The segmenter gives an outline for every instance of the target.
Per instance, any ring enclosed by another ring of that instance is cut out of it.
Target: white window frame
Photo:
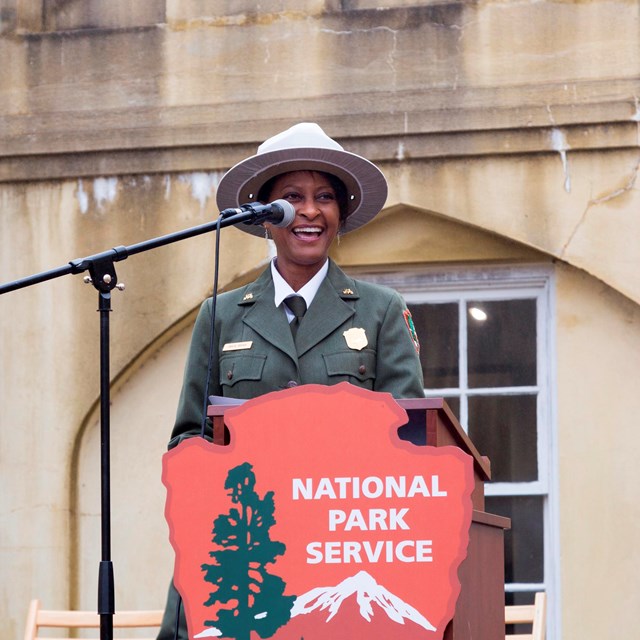
[[[393,288],[400,292],[408,304],[457,302],[464,306],[466,301],[536,299],[537,319],[537,380],[534,386],[509,387],[499,388],[499,395],[537,393],[537,429],[538,479],[532,482],[490,483],[485,486],[485,496],[543,495],[544,543],[544,582],[530,584],[518,583],[505,585],[506,591],[513,592],[545,590],[548,595],[547,637],[551,640],[561,639],[560,600],[560,567],[558,481],[555,320],[555,278],[551,265],[530,265],[438,266],[409,266],[400,270],[348,269],[352,275]],[[496,388],[467,388],[466,315],[459,307],[460,388],[444,389],[424,389],[427,396],[443,397],[460,396],[460,423],[467,432],[468,398],[477,395],[496,394]]]

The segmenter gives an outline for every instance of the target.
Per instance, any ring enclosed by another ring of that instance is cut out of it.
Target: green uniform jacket
[[[300,324],[295,344],[283,309],[275,307],[273,281],[269,267],[251,284],[218,296],[210,384],[207,394],[246,399],[307,383],[332,385],[344,381],[372,390],[388,392],[397,398],[424,397],[423,380],[417,345],[409,328],[404,301],[398,293],[390,289],[350,278],[330,260],[328,273]],[[185,376],[170,447],[174,446],[184,437],[200,433],[204,399],[204,386],[207,374],[212,306],[212,298],[203,303],[196,321],[185,371]],[[354,348],[343,333],[350,329],[364,329],[367,343],[362,349]]]

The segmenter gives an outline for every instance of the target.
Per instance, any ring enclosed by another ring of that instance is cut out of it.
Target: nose
[[[297,213],[304,216],[309,219],[313,219],[320,214],[320,210],[313,198],[305,198],[300,204],[297,210]]]

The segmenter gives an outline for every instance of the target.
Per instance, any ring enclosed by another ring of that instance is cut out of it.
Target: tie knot
[[[285,303],[287,306],[295,316],[298,319],[303,317],[307,309],[306,302],[302,296],[293,296],[285,299]]]

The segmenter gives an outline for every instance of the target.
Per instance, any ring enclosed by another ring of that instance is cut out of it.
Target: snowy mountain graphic
[[[385,588],[377,583],[373,577],[365,571],[361,571],[356,574],[344,580],[334,587],[317,587],[298,597],[294,603],[291,613],[292,620],[298,616],[320,611],[328,611],[327,623],[336,616],[343,604],[353,601],[354,596],[360,614],[367,622],[371,622],[375,614],[374,604],[378,606],[387,616],[391,620],[398,624],[404,625],[406,619],[430,631],[437,630],[421,613]]]

